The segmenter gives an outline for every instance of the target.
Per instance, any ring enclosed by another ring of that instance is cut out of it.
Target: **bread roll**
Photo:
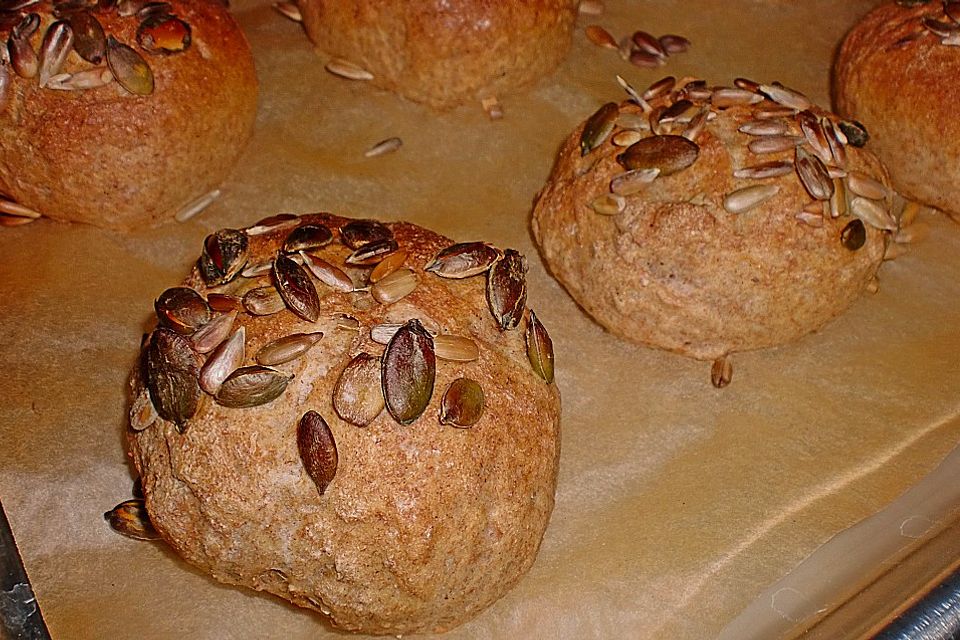
[[[861,121],[870,135],[870,148],[888,166],[894,186],[903,196],[960,215],[960,181],[955,168],[960,149],[960,124],[955,116],[955,108],[960,100],[960,87],[954,80],[960,70],[960,11],[956,2],[929,1],[925,2],[885,2],[871,11],[847,34],[836,60],[833,87],[835,101],[839,114]]]
[[[18,3],[22,8],[2,13],[0,32],[9,64],[0,65],[0,191],[7,198],[52,218],[120,229],[156,224],[172,217],[182,206],[214,189],[228,174],[251,132],[256,111],[257,85],[250,48],[236,23],[220,0],[171,0],[167,3],[79,0],[54,4],[46,1]]]
[[[479,243],[459,245],[413,224],[354,221],[319,213],[301,217],[278,216],[245,230],[223,230],[207,238],[202,257],[184,285],[164,292],[155,303],[161,325],[149,337],[133,380],[130,443],[152,524],[183,557],[218,580],[262,590],[323,613],[339,628],[379,634],[445,631],[471,618],[509,590],[532,565],[553,507],[559,449],[560,396],[553,381],[553,352],[548,333],[526,305],[525,264],[521,255]]]
[[[889,230],[897,225],[889,210],[891,195],[883,167],[870,153],[843,142],[839,118],[812,105],[806,97],[785,87],[738,80],[739,87],[708,87],[704,81],[668,77],[658,82],[632,100],[605,105],[567,138],[533,211],[533,231],[548,267],[574,298],[599,324],[627,340],[700,359],[716,360],[732,352],[778,346],[816,330],[851,305],[869,284],[882,260]]]
[[[575,0],[535,0],[524,2],[492,2],[488,0],[432,0],[425,2],[410,0],[298,0],[307,34],[320,51],[358,65],[373,75],[373,84],[438,109],[445,109],[486,97],[500,95],[528,85],[549,74],[561,61],[569,48],[578,4]]]

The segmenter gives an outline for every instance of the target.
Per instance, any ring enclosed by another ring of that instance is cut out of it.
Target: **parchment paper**
[[[850,312],[815,335],[777,350],[736,355],[733,385],[719,392],[710,386],[708,365],[623,343],[593,324],[546,273],[527,233],[530,206],[564,135],[603,101],[622,99],[613,74],[620,73],[640,88],[665,74],[695,74],[723,84],[741,75],[764,81],[780,80],[826,103],[831,52],[847,28],[874,3],[869,1],[608,1],[605,15],[580,21],[571,55],[560,71],[523,96],[502,96],[505,119],[491,123],[477,105],[438,115],[365,85],[326,74],[298,25],[279,16],[263,0],[236,0],[234,9],[251,40],[261,81],[261,102],[255,136],[216,204],[189,222],[124,235],[44,221],[0,232],[0,493],[48,624],[55,638],[321,638],[336,635],[319,617],[267,596],[220,585],[191,569],[160,543],[138,543],[111,532],[100,514],[130,495],[132,477],[123,446],[126,377],[158,293],[180,280],[199,253],[203,236],[220,227],[246,225],[269,213],[323,211],[415,221],[460,240],[485,239],[523,251],[530,260],[530,302],[553,335],[564,405],[562,458],[556,509],[536,565],[515,590],[449,638],[710,638],[831,537],[886,506],[939,464],[959,437],[960,228],[940,216],[926,216],[931,237],[880,270],[881,291],[858,301]],[[586,41],[581,28],[595,21],[619,36],[638,30],[686,35],[694,47],[656,71],[639,70]],[[396,154],[367,160],[362,151],[390,135],[405,141]],[[947,507],[935,519],[952,522],[956,511]]]

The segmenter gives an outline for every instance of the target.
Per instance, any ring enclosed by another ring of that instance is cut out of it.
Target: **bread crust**
[[[888,166],[894,186],[903,196],[956,214],[960,212],[960,189],[953,168],[960,151],[960,126],[954,112],[960,97],[960,88],[954,80],[960,70],[960,48],[941,44],[941,38],[926,30],[920,22],[925,16],[944,21],[942,2],[930,2],[910,8],[887,2],[875,8],[851,29],[842,43],[834,66],[833,91],[835,104],[839,114],[862,121],[871,135],[870,148]]]
[[[105,32],[137,50],[149,63],[156,83],[153,95],[136,96],[123,90],[116,81],[102,87],[78,91],[63,91],[40,87],[36,78],[24,79],[9,70],[10,86],[0,116],[0,190],[13,199],[54,219],[81,222],[122,230],[164,222],[188,202],[212,190],[226,178],[252,132],[257,102],[257,82],[249,45],[232,16],[219,0],[171,0],[171,12],[191,25],[192,43],[186,51],[167,55],[150,55],[137,45],[136,32],[139,21],[133,17],[121,17],[114,11],[95,13]],[[63,70],[72,72],[93,67],[72,51]],[[53,19],[46,7],[41,27],[32,39],[34,49],[39,49],[41,36]]]
[[[446,109],[483,97],[500,95],[530,85],[552,72],[569,50],[577,3],[571,0],[535,0],[528,2],[499,2],[492,0],[461,0],[420,2],[407,0],[298,0],[307,34],[319,50],[328,55],[343,58],[359,65],[372,73],[376,85],[437,109]]]
[[[588,314],[608,330],[627,340],[699,359],[712,360],[733,352],[781,345],[817,329],[849,307],[873,277],[883,258],[887,234],[866,225],[866,244],[855,252],[843,247],[839,236],[853,217],[824,215],[821,226],[809,226],[795,217],[812,199],[794,173],[762,180],[733,177],[734,170],[762,162],[793,159],[794,149],[758,156],[745,148],[754,137],[737,130],[743,123],[754,120],[759,109],[778,106],[766,101],[754,106],[736,106],[721,110],[696,139],[700,155],[693,165],[674,174],[659,177],[641,192],[626,197],[624,211],[613,216],[596,214],[590,203],[611,189],[611,179],[625,172],[616,157],[625,150],[613,144],[613,135],[587,155],[581,156],[582,123],[566,140],[533,210],[532,231],[550,270]],[[741,213],[729,213],[722,204],[726,194],[756,184],[777,184],[779,192],[755,208]],[[886,184],[884,169],[870,153],[847,146],[847,169],[862,172]],[[622,103],[619,112],[636,116],[643,112],[633,103]]]
[[[246,327],[247,361],[266,342],[294,332],[323,331],[325,335],[303,358],[276,367],[295,376],[284,394],[267,405],[245,409],[225,408],[207,397],[183,434],[163,419],[143,431],[129,431],[129,441],[153,524],[180,555],[218,580],[265,591],[328,615],[336,627],[369,633],[392,634],[447,630],[474,616],[511,588],[532,565],[553,506],[559,451],[560,392],[535,374],[526,353],[522,328],[501,333],[487,308],[482,276],[452,281],[422,270],[450,240],[408,223],[389,224],[420,284],[410,295],[390,305],[378,305],[367,292],[336,293],[317,285],[322,294],[319,320],[311,324],[287,310],[263,318],[241,313],[236,326]],[[435,390],[426,411],[414,423],[403,427],[385,410],[365,428],[342,421],[332,407],[333,388],[349,360],[360,351],[379,356],[385,348],[370,339],[370,326],[418,317],[427,328],[471,338],[480,345],[480,359],[470,362],[437,361]],[[297,453],[296,422],[309,409],[321,413],[333,432],[339,457],[336,475],[322,496],[305,471]],[[480,382],[487,407],[479,422],[468,429],[439,424],[438,410],[445,388],[461,375]],[[250,237],[251,263],[271,258],[292,227]],[[185,284],[204,294],[240,285],[242,278],[225,287],[207,288],[196,268]],[[336,228],[347,220],[320,213],[299,219]],[[326,260],[339,264],[349,251],[335,242],[321,252]],[[335,328],[338,314],[347,313],[361,322],[359,332]],[[134,397],[145,393],[137,371],[132,382]]]

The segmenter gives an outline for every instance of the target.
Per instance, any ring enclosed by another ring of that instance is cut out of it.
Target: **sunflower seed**
[[[323,336],[323,332],[314,332],[312,333],[295,333],[282,337],[263,346],[256,352],[255,359],[257,363],[266,366],[276,366],[297,359],[309,351]]]
[[[854,197],[850,203],[850,213],[876,229],[895,231],[897,228],[897,222],[893,215],[885,208],[875,201],[862,197]]]
[[[413,292],[416,288],[418,283],[415,273],[411,270],[404,267],[396,270],[373,285],[371,289],[371,294],[375,300],[381,304],[386,305],[391,304],[399,300]]]
[[[106,47],[106,35],[99,21],[90,11],[79,11],[69,15],[67,19],[74,34],[73,46],[78,55],[85,60],[99,66],[104,59]]]
[[[818,212],[810,212],[803,210],[794,215],[796,219],[806,225],[815,228],[819,228],[823,226],[824,219],[822,213]]]
[[[224,380],[215,396],[217,403],[223,406],[231,408],[248,408],[262,405],[271,402],[282,394],[293,376],[284,373],[271,368],[258,365],[254,365],[236,369]]]
[[[297,445],[300,458],[305,470],[322,496],[334,478],[338,467],[338,454],[333,434],[325,420],[316,411],[308,411],[299,420],[297,428]]]
[[[405,263],[408,253],[403,250],[399,250],[390,254],[374,267],[369,276],[369,282],[375,284],[397,270]]]
[[[68,91],[74,91],[94,89],[110,84],[113,80],[113,75],[107,68],[95,67],[97,68],[86,69],[72,74],[62,73],[51,77],[46,86],[49,89]]]
[[[613,130],[619,111],[618,104],[609,102],[600,107],[585,123],[580,136],[581,156],[585,155],[602,144]]]
[[[740,105],[755,104],[763,100],[763,96],[751,91],[736,88],[722,87],[713,91],[710,99],[712,104],[715,108],[722,109]]]
[[[389,239],[380,240],[366,244],[353,251],[345,260],[346,264],[362,266],[369,266],[377,264],[387,256],[398,250],[397,242],[390,237]]]
[[[664,34],[658,40],[660,46],[666,54],[671,55],[685,52],[691,47],[691,42],[685,37],[673,34]]]
[[[578,10],[581,15],[601,15],[604,11],[604,4],[602,0],[581,0],[578,7]]]
[[[797,111],[791,108],[778,105],[762,105],[757,107],[753,114],[754,118],[759,119],[793,117],[797,115]]]
[[[660,176],[667,176],[687,168],[695,162],[699,154],[699,147],[693,142],[681,136],[671,135],[656,135],[644,139],[636,143],[617,156],[617,161],[626,169],[630,170],[660,168]]]
[[[637,142],[643,138],[642,132],[630,129],[624,129],[614,135],[611,140],[614,145],[620,147],[627,147]]]
[[[0,61],[0,112],[4,111],[9,103],[12,92],[10,85],[10,73],[8,69],[8,65]],[[2,46],[0,46],[0,54],[4,50]]]
[[[34,78],[37,74],[39,66],[38,58],[27,37],[18,37],[15,35],[11,35],[8,40],[7,46],[12,68],[20,77],[27,79]]]
[[[644,112],[649,112],[652,108],[633,87],[621,75],[616,75],[617,82],[624,90],[628,95],[630,99],[641,107]]]
[[[865,286],[865,290],[867,293],[874,294],[879,291],[879,280],[876,276],[872,276]]]
[[[17,38],[30,39],[38,30],[41,25],[41,17],[37,12],[32,12],[22,16],[18,23],[11,29],[11,35]]]
[[[404,426],[415,421],[425,410],[432,396],[435,381],[436,363],[433,340],[418,320],[414,319],[404,324],[396,333],[388,344],[383,357],[381,370],[382,386],[386,407],[395,420]]]
[[[221,194],[220,189],[214,189],[192,200],[179,209],[174,215],[174,219],[178,222],[185,222],[204,210],[214,202]]]
[[[187,421],[197,412],[201,394],[197,379],[199,372],[198,359],[186,338],[169,329],[159,327],[150,336],[141,361],[141,376],[149,392],[151,400],[161,418],[174,423],[181,432],[185,430]]]
[[[719,389],[725,387],[731,382],[732,376],[732,364],[730,360],[726,355],[714,361],[711,368],[711,382],[714,387]]]
[[[778,153],[793,149],[803,140],[796,136],[765,136],[751,140],[747,145],[749,150],[753,153],[758,155]]]
[[[840,236],[841,242],[848,250],[854,251],[858,250],[865,244],[866,238],[866,232],[864,224],[860,219],[854,219],[847,224],[843,229]]]
[[[291,231],[285,240],[282,249],[283,253],[288,254],[317,249],[325,246],[333,240],[333,235],[329,228],[323,225],[315,224],[302,224]]]
[[[330,73],[346,79],[368,81],[374,78],[373,74],[360,66],[349,61],[339,58],[333,58],[325,65],[325,69]]]
[[[209,235],[205,238],[203,251],[198,263],[198,268],[207,286],[215,286],[227,283],[238,275],[243,269],[247,261],[248,249],[248,238],[243,232],[233,229],[223,229]]]
[[[249,265],[241,272],[240,276],[243,278],[254,279],[271,272],[273,264],[271,260],[260,262],[260,263]]]
[[[32,219],[38,219],[43,216],[41,213],[10,200],[0,197],[0,213],[21,218]]]
[[[195,351],[202,354],[208,353],[217,347],[229,336],[238,313],[237,309],[216,315],[200,329],[193,334],[190,338],[191,343]]]
[[[211,312],[209,306],[202,296],[193,289],[186,287],[174,287],[166,290],[157,298],[154,305],[157,316],[162,325],[182,334],[192,334],[210,320]]]
[[[762,204],[776,195],[780,189],[779,185],[766,184],[762,185],[755,185],[739,189],[727,194],[723,201],[723,205],[724,209],[733,214],[739,214],[750,210]]]
[[[281,0],[283,1],[274,2],[272,6],[278,13],[295,22],[302,23],[303,20],[301,12],[296,2]]]
[[[705,107],[697,114],[693,117],[688,125],[681,134],[685,138],[695,143],[704,129],[712,112],[709,108]]]
[[[242,299],[243,306],[251,315],[260,316],[266,316],[275,314],[287,308],[283,298],[274,286],[265,286],[252,289],[245,294]]]
[[[953,22],[947,22],[936,19],[930,16],[925,16],[920,20],[925,28],[936,35],[943,37],[950,37],[960,31],[960,25]]]
[[[882,200],[887,197],[888,191],[884,185],[863,173],[856,171],[849,171],[846,177],[847,185],[853,194],[873,200]]]
[[[45,33],[40,47],[38,72],[39,76],[39,83],[41,87],[46,87],[51,77],[60,73],[68,55],[72,49],[74,37],[72,28],[66,21],[58,20],[52,24]]]
[[[340,227],[340,233],[342,242],[350,249],[355,250],[374,242],[393,239],[393,232],[384,224],[374,220],[354,220]]]
[[[486,289],[488,304],[495,320],[501,331],[515,328],[519,323],[523,314],[526,298],[526,285],[525,276],[527,269],[526,261],[521,254],[514,250],[507,248],[502,259],[493,265],[487,274],[487,285]]]
[[[779,160],[765,162],[736,170],[733,175],[737,178],[762,179],[785,175],[792,172],[794,169],[793,163],[785,160]]]
[[[364,152],[364,156],[368,158],[384,155],[394,152],[400,149],[403,143],[399,137],[390,137],[375,144]]]
[[[21,226],[35,222],[35,219],[15,216],[11,216],[0,214],[0,227],[8,228]]]
[[[585,33],[589,41],[598,46],[615,50],[619,47],[617,40],[605,29],[598,25],[590,25],[585,28]]]
[[[472,339],[462,336],[446,334],[442,334],[434,337],[434,345],[436,357],[443,360],[461,362],[468,362],[473,361],[479,358],[479,345]]]
[[[626,205],[626,201],[624,197],[615,193],[604,193],[594,198],[588,205],[597,213],[603,215],[616,215],[624,211]]]
[[[822,118],[822,124],[831,154],[832,163],[841,167],[846,165],[846,154],[843,143],[841,140],[842,133],[838,132],[832,121],[827,118]]]
[[[834,192],[829,201],[829,213],[832,218],[836,218],[848,213],[847,189],[843,180],[839,179],[833,179],[834,188]]]
[[[127,537],[138,540],[153,540],[160,539],[160,535],[153,526],[149,518],[144,499],[134,499],[122,502],[109,511],[104,513],[104,517],[113,530]]]
[[[683,84],[683,88],[677,93],[678,97],[684,97],[699,103],[709,102],[712,98],[713,92],[706,84],[704,80],[691,79]]]
[[[828,163],[832,161],[832,154],[826,134],[819,118],[810,111],[802,111],[795,116],[806,141],[823,163]]]
[[[238,369],[245,359],[245,329],[242,325],[227,339],[219,344],[210,354],[200,371],[198,380],[201,388],[210,395],[216,395],[224,382],[234,371]]]
[[[139,393],[132,403],[129,413],[129,425],[132,430],[138,432],[146,429],[155,424],[159,417],[152,403],[148,392],[145,390]]]
[[[734,87],[755,93],[760,93],[760,84],[750,79],[742,77],[739,77],[734,79]]]
[[[869,135],[864,125],[854,120],[840,120],[837,126],[846,137],[849,144],[855,147],[863,147],[869,139]]]
[[[381,362],[377,357],[361,352],[352,358],[339,377],[333,391],[333,406],[338,416],[347,422],[356,426],[364,427],[368,425],[383,411],[385,404],[381,381]]]
[[[340,313],[342,314],[336,314],[335,318],[336,322],[336,329],[341,330],[358,332],[360,329],[360,321],[349,315]]]
[[[246,234],[249,236],[261,235],[277,229],[294,225],[300,216],[290,213],[283,213],[267,217],[259,221],[252,226],[246,229]]]
[[[644,100],[651,101],[669,94],[674,88],[676,84],[676,78],[673,76],[667,76],[653,83],[643,92],[642,96]]]
[[[644,51],[635,50],[629,55],[628,59],[630,63],[640,68],[651,69],[656,69],[664,64],[664,58],[655,54]]]
[[[552,341],[547,331],[531,309],[528,319],[526,335],[526,344],[528,358],[535,372],[549,384],[554,381],[554,353]]]
[[[687,99],[680,99],[665,109],[660,115],[658,119],[658,124],[662,124],[674,122],[684,123],[688,123],[700,109]]]
[[[119,42],[112,36],[108,36],[106,50],[106,58],[108,66],[117,82],[128,92],[135,95],[151,95],[154,90],[154,79],[152,71],[146,61],[133,49],[126,45]]]
[[[799,92],[776,83],[771,85],[760,84],[759,91],[772,101],[787,107],[801,111],[809,109],[812,105],[810,101],[806,96]]]
[[[828,173],[822,161],[816,156],[808,152],[801,146],[797,146],[794,165],[800,181],[810,196],[817,200],[829,200],[834,192],[833,182]]]
[[[641,51],[659,58],[666,58],[666,53],[663,48],[658,39],[647,32],[643,31],[635,31],[631,38],[633,42]]]
[[[462,428],[469,428],[478,422],[482,416],[485,406],[485,399],[481,385],[473,380],[461,377],[455,380],[449,385],[442,398],[439,413],[439,420],[441,424]]]
[[[376,343],[386,345],[403,325],[402,323],[381,323],[370,328],[370,338]]]
[[[776,119],[760,119],[743,123],[738,127],[738,131],[749,135],[758,136],[780,136],[788,133],[788,127],[784,121]]]
[[[315,322],[319,316],[320,308],[319,298],[312,281],[304,269],[290,258],[282,254],[278,254],[274,260],[273,267],[273,275],[275,286],[289,309],[302,318],[310,322]]]
[[[641,169],[628,171],[618,175],[611,179],[610,186],[611,192],[619,196],[627,196],[636,194],[643,190],[659,176],[660,171],[657,167],[652,169]]]
[[[352,280],[344,271],[320,258],[311,255],[304,252],[299,252],[304,264],[313,276],[329,287],[337,291],[350,293],[356,289]]]

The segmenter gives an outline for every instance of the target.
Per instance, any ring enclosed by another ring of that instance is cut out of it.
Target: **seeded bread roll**
[[[251,132],[256,110],[257,84],[250,48],[236,23],[220,0],[171,0],[166,3],[81,0],[56,4],[45,1],[15,3],[22,8],[0,14],[0,35],[11,63],[0,65],[0,191],[2,196],[52,218],[125,230],[166,220],[190,202],[214,189],[229,173]]]
[[[475,100],[498,95],[529,85],[553,71],[569,49],[578,1],[574,0],[535,0],[524,2],[493,2],[489,0],[433,0],[426,2],[411,0],[298,0],[306,32],[318,49],[327,54],[351,62],[372,74],[374,84],[431,107],[445,109]]]
[[[553,381],[553,350],[546,329],[526,306],[525,263],[520,254],[481,243],[459,244],[409,223],[382,224],[319,214],[300,217],[278,216],[245,230],[223,230],[207,238],[201,259],[184,286],[165,291],[155,303],[161,325],[148,338],[134,377],[129,440],[151,520],[159,534],[183,557],[218,580],[265,591],[328,615],[334,626],[378,635],[448,630],[477,614],[511,588],[532,565],[553,507],[559,450],[560,395]]]
[[[739,88],[710,88],[702,81],[667,77],[630,102],[606,104],[568,137],[533,211],[533,232],[548,266],[574,299],[606,329],[631,341],[700,359],[713,360],[734,352],[780,345],[814,331],[849,307],[871,281],[883,257],[887,232],[897,224],[889,212],[891,197],[883,167],[870,153],[844,143],[836,117],[812,106],[807,98],[785,87],[738,80]],[[722,386],[728,375],[713,380]]]
[[[934,206],[954,214],[960,214],[960,184],[954,169],[960,150],[960,124],[955,116],[955,108],[960,100],[960,86],[953,80],[960,71],[960,3],[939,1],[886,2],[867,14],[849,33],[842,44],[835,65],[833,86],[835,103],[839,113],[862,122],[871,136],[870,147],[889,168],[893,184],[905,197]]]

